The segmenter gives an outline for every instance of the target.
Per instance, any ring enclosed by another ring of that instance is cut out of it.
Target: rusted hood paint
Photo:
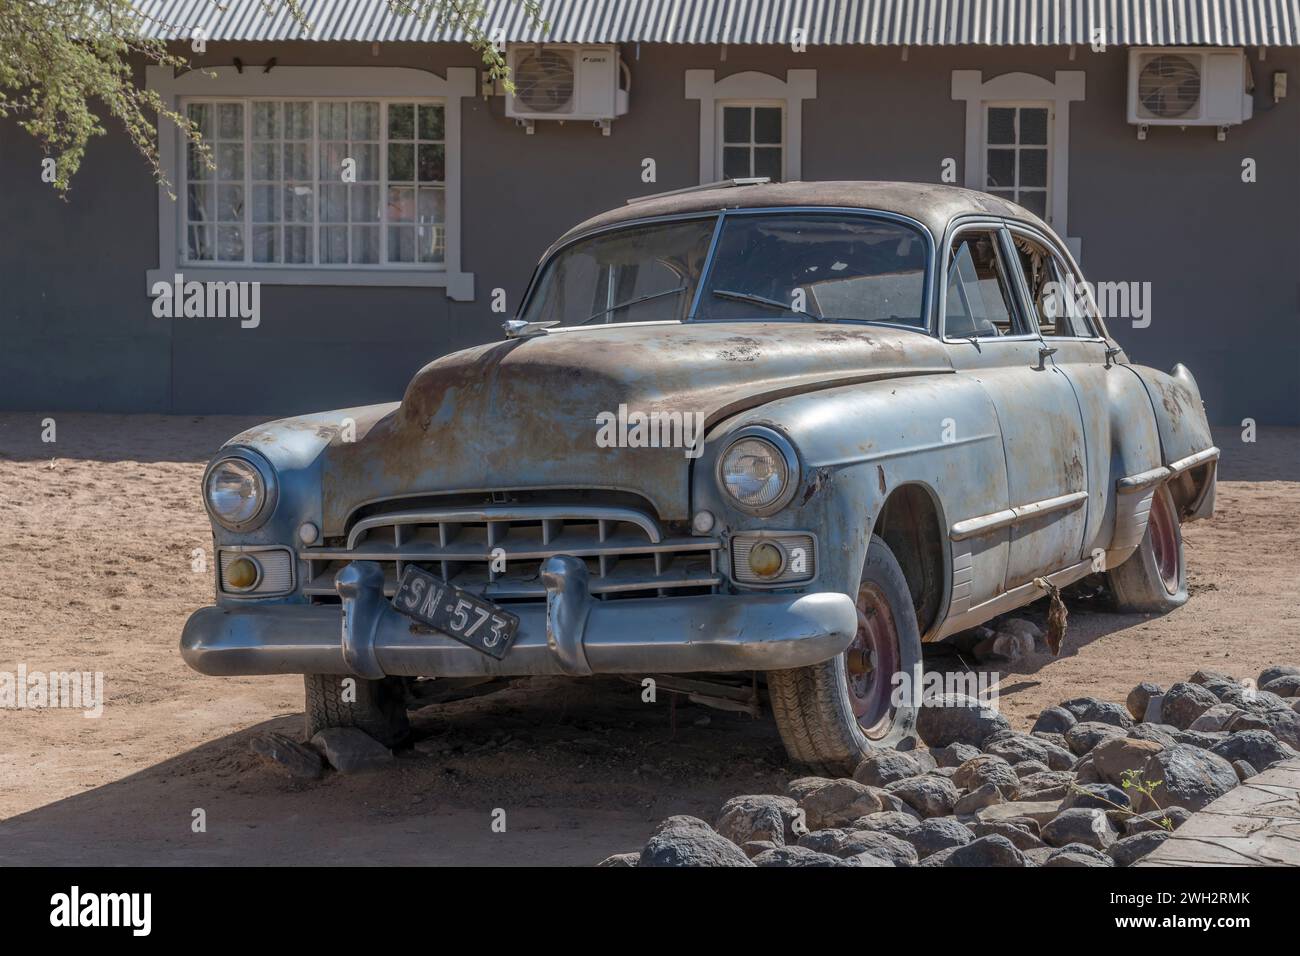
[[[593,488],[624,490],[644,496],[666,520],[688,517],[691,461],[681,448],[598,446],[599,416],[626,406],[629,412],[701,414],[707,428],[730,415],[782,396],[843,384],[904,375],[947,373],[953,371],[939,343],[925,334],[879,327],[783,323],[627,325],[559,332],[476,347],[441,357],[418,372],[399,406],[352,443],[331,442],[322,459],[322,514],[326,534],[340,534],[350,513],[362,504],[392,497],[498,489]]]

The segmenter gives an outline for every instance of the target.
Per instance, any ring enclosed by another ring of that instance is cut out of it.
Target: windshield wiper
[[[600,317],[615,311],[670,294],[681,293],[687,289],[684,285],[676,288],[649,294],[619,303],[592,315],[576,325],[584,325]]]
[[[814,315],[800,310],[781,301],[752,294],[728,290],[714,289],[711,293],[717,297],[775,308],[813,321],[828,321],[823,317]]]

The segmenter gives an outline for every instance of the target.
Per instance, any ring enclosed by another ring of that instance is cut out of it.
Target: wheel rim
[[[1149,522],[1154,561],[1165,591],[1171,595],[1177,592],[1179,584],[1179,570],[1178,547],[1175,519],[1167,492],[1161,489],[1156,492],[1152,505]]]
[[[899,647],[893,615],[884,594],[872,584],[862,584],[857,597],[858,628],[853,640],[844,653],[846,681],[852,710],[862,732],[868,739],[879,740],[888,733],[893,723],[894,709],[892,704],[893,676],[899,669]]]

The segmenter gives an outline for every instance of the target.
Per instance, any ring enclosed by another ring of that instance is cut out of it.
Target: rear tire
[[[1160,485],[1155,492],[1145,534],[1137,550],[1119,566],[1106,573],[1117,611],[1122,612],[1146,612],[1165,613],[1183,605],[1188,599],[1186,562],[1180,522],[1172,495],[1167,485]]]
[[[330,727],[355,727],[390,748],[405,741],[410,732],[405,703],[405,690],[401,678],[386,678],[382,680],[371,680],[334,675],[304,674],[306,704],[305,717],[307,740],[311,739],[317,732]],[[355,695],[343,685],[345,680],[355,681]],[[345,696],[355,696],[355,700],[345,700]]]
[[[904,750],[914,747],[918,706],[915,700],[893,705],[894,674],[901,671],[911,674],[921,660],[921,643],[915,610],[903,571],[884,540],[872,535],[858,593],[859,628],[853,642],[841,655],[813,666],[767,672],[769,698],[780,734],[791,759],[829,776],[851,776],[862,759],[874,750],[889,748]]]

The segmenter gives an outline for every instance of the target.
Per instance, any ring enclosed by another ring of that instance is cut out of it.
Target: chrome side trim
[[[1162,466],[1130,476],[1118,479],[1116,483],[1117,494],[1131,494],[1146,490],[1160,483],[1170,476],[1171,472],[1169,468]]]
[[[1220,448],[1212,446],[1201,451],[1171,463],[1168,467],[1172,474],[1177,474],[1209,461],[1216,460],[1220,457]]]
[[[1084,503],[1088,497],[1087,492],[1080,491],[1037,501],[992,513],[955,522],[950,529],[950,540],[959,541],[993,532],[1048,513],[1074,508]]]
[[[1039,578],[1034,579],[971,608],[964,613],[950,617],[945,621],[933,639],[938,640],[987,621],[992,618],[1020,607],[1043,595],[1043,591],[1037,582],[1042,579],[1058,587],[1064,587],[1092,573],[1092,560],[1088,559]]]

